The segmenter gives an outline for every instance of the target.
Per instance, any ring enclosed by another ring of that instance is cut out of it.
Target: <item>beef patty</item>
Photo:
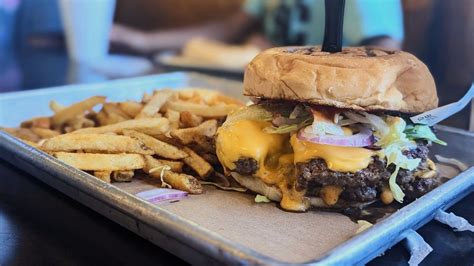
[[[296,188],[299,190],[307,190],[306,194],[309,196],[318,196],[321,187],[327,185],[336,185],[344,188],[341,197],[347,200],[365,202],[371,201],[376,199],[383,186],[387,186],[391,174],[395,169],[393,165],[386,167],[386,162],[375,156],[367,168],[361,170],[354,173],[348,172],[339,172],[330,170],[323,159],[314,159],[304,163],[298,163],[296,166]],[[416,148],[402,152],[409,158],[420,158],[421,162],[417,169],[410,171],[401,169],[397,177],[397,182],[400,186],[406,195],[407,199],[414,199],[425,194],[438,186],[442,182],[437,178],[419,178],[412,175],[416,170],[427,170],[428,146],[425,141],[418,141]],[[258,162],[251,158],[242,157],[235,163],[236,167],[235,171],[242,175],[253,175],[258,169]]]
[[[236,166],[235,172],[236,172],[242,175],[251,175],[255,174],[258,169],[258,163],[255,159],[251,158],[241,157],[238,161],[234,162]]]
[[[297,179],[297,188],[302,189],[307,189],[307,196],[318,196],[320,187],[327,185],[335,185],[345,187],[341,197],[348,200],[365,202],[373,200],[377,198],[377,193],[383,186],[387,186],[391,173],[396,169],[393,165],[386,167],[386,162],[374,155],[373,160],[368,167],[354,173],[348,172],[339,172],[330,170],[324,160],[320,159],[314,159],[304,163],[300,163],[296,165]],[[421,162],[418,168],[412,171],[401,169],[397,177],[397,184],[399,184],[409,200],[422,196],[433,189],[438,186],[441,182],[438,178],[419,178],[412,175],[416,171],[422,171],[427,169],[428,147],[427,143],[423,141],[419,141],[416,148],[402,152],[409,158],[420,158]]]

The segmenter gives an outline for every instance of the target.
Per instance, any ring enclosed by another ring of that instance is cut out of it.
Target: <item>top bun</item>
[[[425,64],[411,54],[401,51],[384,50],[366,47],[345,47],[341,52],[335,53],[322,52],[320,47],[281,47],[267,50],[261,53],[251,61],[245,72],[244,83],[244,95],[274,99],[293,100],[315,104],[332,106],[364,111],[375,111],[379,110],[396,111],[407,113],[417,113],[426,111],[437,107],[438,103],[436,88],[433,78]]]

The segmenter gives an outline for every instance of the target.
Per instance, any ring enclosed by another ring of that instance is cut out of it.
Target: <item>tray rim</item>
[[[139,222],[143,223],[167,235],[175,238],[180,242],[186,242],[188,247],[205,252],[207,256],[227,263],[274,264],[286,263],[257,252],[242,245],[233,242],[207,229],[198,226],[191,221],[178,216],[169,211],[147,202],[114,186],[97,179],[86,173],[63,163],[44,153],[3,132],[0,132],[0,158],[9,161],[8,156],[20,158],[17,162],[29,163],[45,171],[50,169],[57,179],[104,203],[115,208]],[[438,191],[448,190],[446,184],[450,184],[450,190],[456,192],[457,197],[446,200],[447,196],[439,195],[437,199],[440,203],[440,208],[446,208],[452,205],[474,190],[474,167],[471,168],[414,202],[400,209],[404,210],[415,203],[421,204],[431,199],[433,195],[442,194]],[[9,92],[0,94],[0,101],[6,96],[13,97],[20,97],[24,95],[29,95],[46,91],[51,92],[62,90],[66,87],[75,87],[82,90],[86,87],[95,87],[99,85],[111,85],[124,82],[130,83],[149,78],[188,79],[192,76],[199,78],[209,78],[224,81],[229,81],[222,78],[210,77],[204,74],[180,72],[154,75],[99,83],[70,85],[19,92]],[[355,262],[354,257],[345,259],[341,252],[333,252],[349,248],[356,248],[354,243],[360,244],[355,240],[369,242],[375,231],[370,229],[340,244],[317,259],[307,262],[329,264]],[[446,126],[437,126],[438,130],[474,137],[474,133],[459,129]],[[417,221],[410,229],[417,229],[432,219],[434,211]],[[401,233],[395,242],[380,247],[380,253],[403,239]],[[366,256],[359,258],[356,262],[366,262],[379,254],[366,254]],[[381,227],[389,222],[395,213],[372,228]],[[53,186],[35,173],[28,172],[29,174],[51,186]],[[55,187],[63,193],[89,207],[79,199]],[[111,200],[117,197],[123,200],[119,205]],[[459,183],[467,182],[467,186],[462,187]],[[128,229],[140,235],[140,233],[124,226]],[[22,163],[14,165],[16,167],[20,167]],[[187,234],[180,233],[181,230]],[[159,246],[164,246],[154,243]]]

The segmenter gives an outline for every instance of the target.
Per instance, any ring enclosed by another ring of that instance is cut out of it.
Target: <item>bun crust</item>
[[[282,47],[266,50],[253,59],[246,69],[244,79],[244,95],[272,99],[293,100],[315,104],[366,111],[375,111],[379,110],[396,111],[407,113],[417,113],[426,111],[437,107],[438,101],[435,84],[433,78],[425,64],[411,54],[401,51],[394,51],[365,47],[346,47],[341,52],[333,54],[322,52],[320,47],[311,47]]]

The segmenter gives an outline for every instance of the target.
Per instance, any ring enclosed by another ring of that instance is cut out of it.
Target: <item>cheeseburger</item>
[[[232,175],[237,182],[251,190],[279,203],[284,210],[305,211],[311,206],[326,207],[342,207],[366,205],[380,200],[387,205],[394,201],[414,200],[438,186],[439,182],[435,164],[428,158],[428,148],[432,142],[445,145],[443,141],[439,140],[428,126],[411,124],[407,118],[413,114],[423,112],[437,107],[438,101],[434,80],[426,66],[414,56],[406,52],[385,50],[365,47],[348,47],[337,53],[322,52],[320,47],[285,47],[266,50],[254,58],[246,69],[244,80],[244,95],[253,98],[254,104],[231,113],[218,132],[216,140],[217,155],[226,173]]]

